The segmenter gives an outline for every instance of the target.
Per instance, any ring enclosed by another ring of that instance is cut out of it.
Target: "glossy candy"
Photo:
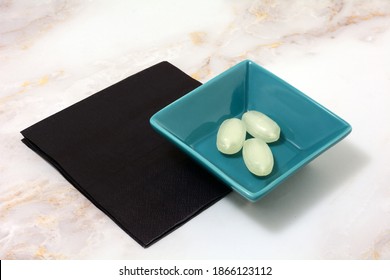
[[[218,131],[217,136],[217,140],[216,144],[219,151],[225,154],[234,154],[240,151],[242,147],[245,140],[246,132],[245,126],[241,120],[237,118],[232,118],[224,121],[221,125]]]
[[[244,113],[242,117],[242,121],[243,121],[246,127],[247,132],[256,138],[262,138],[265,142],[270,143],[278,140],[280,135],[280,128],[277,123],[270,118],[266,115],[260,112],[256,111],[249,111]]]
[[[246,166],[250,172],[258,176],[265,176],[271,173],[272,169],[273,169],[274,161],[272,153],[269,147],[266,142],[261,139],[257,138],[252,138],[245,141],[243,147],[243,158]]]

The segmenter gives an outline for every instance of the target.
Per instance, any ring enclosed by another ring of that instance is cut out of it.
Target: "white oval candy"
[[[216,144],[219,151],[225,154],[234,154],[240,151],[242,147],[245,140],[246,132],[245,126],[241,120],[236,118],[232,118],[224,121],[221,125],[218,131]]]
[[[242,121],[243,121],[246,127],[247,132],[256,138],[262,138],[265,142],[270,143],[275,141],[279,139],[280,133],[280,128],[277,123],[270,118],[266,115],[260,112],[256,111],[249,111],[244,113],[242,117]]]
[[[257,138],[253,138],[245,141],[243,147],[243,157],[245,164],[249,170],[249,171],[258,176],[265,176],[271,173],[272,169],[273,169],[274,161],[272,153],[269,147],[266,142],[261,139]]]

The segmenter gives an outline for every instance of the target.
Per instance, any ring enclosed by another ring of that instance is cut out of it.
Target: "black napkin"
[[[149,124],[150,117],[160,109],[201,84],[167,62],[162,62],[121,81],[29,127],[21,132],[24,137],[23,142],[57,168],[67,180],[141,245],[147,247],[183,224],[229,193],[229,189],[155,132]]]

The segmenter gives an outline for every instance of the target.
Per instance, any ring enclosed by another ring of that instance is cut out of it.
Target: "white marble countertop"
[[[360,1],[335,0],[319,1],[240,1],[236,0],[160,1],[78,1],[74,0],[38,1],[7,0],[0,3],[0,259],[254,259],[390,259],[390,2],[386,0]],[[258,203],[249,203],[234,192],[174,232],[147,249],[141,247],[77,191],[52,167],[22,143],[20,131],[40,120],[128,76],[165,59],[203,83],[243,59],[251,59],[287,81],[349,122],[354,129],[347,138],[316,159]]]

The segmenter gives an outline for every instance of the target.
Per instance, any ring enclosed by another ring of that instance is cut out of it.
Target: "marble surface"
[[[170,0],[166,1],[78,1],[74,0],[40,1],[1,0],[0,8],[0,259],[254,259],[390,259],[390,92],[390,0],[359,1],[335,0],[317,1],[272,1],[205,0],[191,1]],[[147,250],[142,248],[78,192],[53,168],[21,143],[20,130],[122,79],[160,61],[167,60],[203,83],[243,59],[251,59],[278,75],[349,122],[354,129],[349,136],[303,169],[262,200],[250,204],[234,192]]]

